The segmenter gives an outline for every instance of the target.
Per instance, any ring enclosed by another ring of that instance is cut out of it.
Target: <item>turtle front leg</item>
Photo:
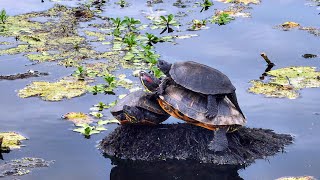
[[[225,151],[228,147],[228,140],[226,135],[228,128],[224,127],[222,128],[220,128],[214,132],[214,136],[213,140],[209,143],[208,148],[210,150],[216,152],[221,152]]]
[[[207,102],[207,109],[206,118],[211,119],[215,118],[218,113],[218,99],[221,99],[214,95],[208,95]]]
[[[165,78],[164,78],[159,86],[159,88],[157,90],[157,94],[159,95],[163,95],[165,92],[166,87],[168,86],[171,80],[169,80],[171,79],[167,77]]]

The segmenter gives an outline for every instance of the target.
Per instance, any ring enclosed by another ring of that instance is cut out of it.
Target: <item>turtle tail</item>
[[[236,109],[241,113],[244,118],[245,118],[245,117],[238,103],[237,98],[235,91],[234,92],[227,95],[227,96],[231,102],[235,105]]]

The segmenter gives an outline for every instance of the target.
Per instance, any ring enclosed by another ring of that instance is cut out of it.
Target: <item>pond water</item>
[[[318,27],[320,16],[316,7],[310,7],[305,4],[311,1],[299,0],[269,0],[257,5],[250,5],[251,18],[239,18],[224,26],[209,24],[209,29],[187,33],[197,33],[198,37],[176,40],[177,44],[167,43],[158,43],[155,48],[162,58],[172,62],[187,60],[193,60],[216,68],[228,75],[237,89],[237,94],[239,103],[248,120],[247,127],[271,128],[278,133],[286,133],[294,135],[296,141],[285,149],[285,153],[279,153],[273,157],[268,157],[264,160],[259,160],[244,169],[236,170],[232,169],[222,171],[208,170],[192,173],[187,177],[183,174],[189,169],[181,169],[173,175],[169,172],[151,170],[147,172],[141,169],[113,165],[110,159],[104,157],[96,147],[101,139],[114,130],[118,126],[113,124],[107,126],[108,130],[86,139],[81,135],[72,131],[74,126],[60,117],[67,112],[89,112],[89,108],[100,101],[107,102],[113,102],[117,97],[110,95],[93,95],[89,93],[83,96],[66,100],[55,102],[44,101],[37,97],[21,99],[17,95],[17,91],[36,80],[55,81],[71,74],[76,69],[60,66],[55,62],[34,64],[22,55],[6,55],[0,56],[0,74],[5,75],[25,72],[30,69],[51,73],[47,76],[12,81],[0,80],[0,131],[14,131],[19,132],[30,139],[22,143],[27,146],[4,155],[0,163],[16,158],[27,157],[39,157],[49,160],[55,160],[54,164],[48,168],[34,171],[27,175],[21,177],[21,179],[129,179],[145,179],[150,176],[159,179],[193,179],[197,178],[210,179],[214,173],[226,174],[225,179],[254,179],[265,180],[274,179],[284,176],[295,176],[310,175],[320,179],[320,138],[320,95],[319,88],[302,89],[300,98],[292,100],[287,99],[269,98],[247,92],[250,85],[249,81],[260,77],[266,67],[265,63],[260,56],[260,52],[266,52],[270,59],[276,64],[275,69],[290,66],[314,66],[319,68],[320,58],[305,59],[301,56],[306,53],[319,54],[320,38],[305,31],[296,30],[282,31],[273,27],[287,21],[297,22],[304,26]],[[142,15],[142,11],[150,13],[158,9],[163,9],[165,14],[175,14],[180,11],[187,12],[188,17],[181,19],[182,23],[189,22],[193,19],[202,19],[212,16],[215,9],[226,7],[224,3],[216,2],[206,11],[199,13],[202,7],[193,7],[194,1],[181,1],[190,6],[185,8],[179,8],[172,5],[175,1],[167,1],[148,7],[144,1],[129,1],[129,7],[121,8],[111,0],[101,9],[105,10],[99,15],[110,17],[122,17],[126,16],[138,18],[143,22],[148,22]],[[58,3],[70,6],[76,6],[82,1],[72,1],[52,2],[45,0],[42,4],[40,0],[10,1],[0,0],[0,7],[5,9],[10,16],[35,11],[41,11],[53,7],[54,3]],[[165,123],[175,123],[181,121],[171,118]],[[126,70],[128,77],[135,81],[139,81]],[[128,93],[123,89],[119,89],[116,94]],[[159,34],[162,30],[152,30],[154,34]],[[239,177],[226,175],[231,173],[237,173]]]

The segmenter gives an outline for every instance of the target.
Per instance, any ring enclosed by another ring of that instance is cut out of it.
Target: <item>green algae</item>
[[[294,67],[290,67],[278,69],[267,72],[268,75],[271,76],[269,82],[267,83],[260,81],[255,80],[251,82],[253,86],[249,88],[248,92],[252,92],[258,94],[263,94],[268,97],[274,97],[294,99],[300,96],[298,90],[305,88],[313,88],[320,87],[320,72],[316,71],[316,67],[300,67],[296,66]]]
[[[19,149],[21,145],[21,141],[24,140],[28,140],[25,137],[15,132],[0,132],[0,151],[3,150],[8,150]]]
[[[31,171],[31,169],[36,168],[49,167],[55,161],[45,161],[45,160],[41,158],[27,157],[23,157],[25,158],[18,159],[14,159],[10,161],[7,161],[1,164],[0,165],[0,179],[1,177],[12,176],[22,176],[30,173]],[[15,178],[14,178],[12,179],[17,179]]]
[[[0,41],[0,45],[8,45],[12,44],[12,43],[4,41]]]
[[[37,81],[30,84],[26,87],[20,90],[19,90],[18,94],[21,98],[25,98],[34,96],[38,96],[47,101],[59,101],[65,98],[69,99],[71,98],[80,96],[86,93],[87,82],[85,81],[80,81],[76,80],[73,78],[65,78],[59,81],[55,82],[53,82]]]
[[[7,55],[12,55],[21,53],[30,52],[35,50],[34,48],[30,48],[30,46],[26,44],[22,44],[20,45],[19,45],[16,47],[11,48],[7,49],[0,50],[0,55],[9,54]]]
[[[85,31],[85,33],[86,35],[96,37],[96,39],[94,40],[98,41],[102,41],[106,40],[106,35],[108,35],[100,32],[89,31]]]
[[[47,11],[31,13],[10,17],[0,33],[3,36],[11,36],[24,43],[26,43],[13,48],[0,50],[0,55],[9,54],[9,55],[18,54],[26,52],[32,52],[25,56],[33,61],[44,62],[49,61],[73,59],[85,59],[98,56],[99,54],[86,45],[86,39],[78,34],[77,27],[79,19],[83,19],[87,18],[84,13],[85,11],[78,8],[70,8],[60,5],[56,5]],[[52,20],[53,22],[40,23],[29,19],[36,17],[45,17]],[[47,53],[51,51],[57,52],[53,54]]]
[[[88,115],[84,113],[80,112],[68,112],[70,113],[66,113],[63,117],[63,118],[72,122],[76,125],[81,124],[85,124],[85,123],[89,124],[93,122],[93,119]]]

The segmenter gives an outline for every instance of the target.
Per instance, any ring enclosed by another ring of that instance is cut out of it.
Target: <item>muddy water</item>
[[[229,179],[273,179],[284,176],[293,176],[310,175],[320,178],[320,138],[320,114],[320,89],[306,89],[301,91],[301,97],[295,100],[268,98],[258,95],[251,94],[246,91],[250,86],[249,81],[260,77],[266,66],[259,54],[264,51],[268,54],[269,58],[275,62],[277,68],[295,65],[319,67],[320,59],[305,59],[300,56],[306,53],[319,54],[320,39],[304,31],[295,30],[289,31],[283,31],[272,28],[276,25],[288,21],[298,22],[305,26],[319,26],[319,11],[314,7],[305,6],[306,1],[300,0],[263,1],[261,5],[251,5],[252,18],[239,18],[225,26],[209,25],[210,29],[196,32],[200,37],[183,40],[177,40],[177,46],[169,43],[158,44],[155,49],[163,58],[172,62],[184,60],[194,60],[216,68],[228,75],[236,87],[239,103],[248,119],[248,126],[274,129],[277,133],[289,133],[295,136],[295,143],[286,148],[286,152],[267,158],[238,171],[240,177],[232,176],[220,176]],[[109,125],[107,131],[98,135],[92,136],[89,140],[76,133],[72,132],[73,125],[61,119],[61,115],[71,111],[77,111],[88,112],[90,107],[100,101],[109,102],[115,100],[116,96],[94,95],[88,94],[81,97],[59,102],[46,102],[36,98],[21,99],[17,95],[17,90],[22,88],[34,80],[44,80],[53,81],[71,74],[75,69],[58,66],[54,63],[45,63],[34,65],[24,57],[19,55],[12,56],[0,56],[0,74],[13,74],[31,69],[50,73],[50,76],[11,81],[0,81],[0,131],[17,131],[30,138],[21,150],[13,151],[8,154],[3,154],[5,160],[29,156],[43,158],[47,160],[55,160],[55,164],[49,168],[36,171],[20,178],[23,179],[127,179],[126,173],[140,179],[148,177],[178,179],[195,179],[197,175],[184,176],[184,169],[173,175],[165,171],[161,172],[151,170],[147,172],[128,167],[124,168],[116,168],[111,164],[111,160],[102,156],[96,146],[101,139],[118,125]],[[0,0],[0,7],[5,8],[8,14],[12,15],[35,11],[45,10],[53,6],[52,2],[36,0],[27,0],[23,2],[11,2]],[[132,4],[125,9],[121,9],[110,1],[101,15],[115,17],[129,16],[138,18],[143,21],[141,10],[152,12],[150,8],[146,6],[144,1],[128,1]],[[169,14],[187,10],[172,6],[173,0],[154,5],[153,10],[159,8],[165,9]],[[199,19],[211,16],[214,8],[226,6],[215,1],[215,6],[201,14],[197,13],[190,14],[190,19],[195,18]],[[234,173],[234,170],[218,171],[213,170],[200,171],[202,180],[212,178],[214,173]],[[72,6],[76,6],[78,2],[68,1],[58,3]],[[167,122],[171,124],[178,121],[171,117]],[[201,7],[192,9],[199,12]],[[118,94],[125,92],[119,89]],[[156,34],[162,30],[156,30]],[[122,174],[117,176],[115,172]]]

